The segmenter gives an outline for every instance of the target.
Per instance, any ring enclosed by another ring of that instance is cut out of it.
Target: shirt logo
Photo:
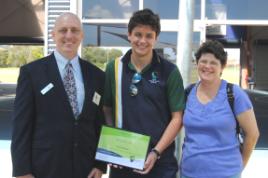
[[[156,84],[160,82],[158,77],[158,73],[156,72],[152,72],[151,75],[152,79],[148,81],[151,82],[149,83]]]

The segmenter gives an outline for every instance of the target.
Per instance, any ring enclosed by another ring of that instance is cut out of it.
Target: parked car
[[[11,124],[12,120],[11,116],[12,116],[13,105],[15,97],[16,84],[1,84],[0,82],[0,140],[10,140],[11,138]]]
[[[258,125],[260,132],[260,136],[255,149],[252,154],[252,155],[248,164],[243,172],[243,174],[242,178],[267,178],[268,176],[267,168],[268,162],[268,91],[257,90],[253,89],[255,90],[245,90],[246,92],[249,96],[253,104],[256,117]]]

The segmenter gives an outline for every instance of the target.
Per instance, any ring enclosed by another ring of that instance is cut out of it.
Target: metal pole
[[[192,51],[192,43],[193,43],[192,39],[193,31],[194,9],[194,0],[180,0],[179,9],[179,33],[178,37],[177,56],[177,65],[180,70],[183,80],[184,86],[188,85],[190,81],[190,70]],[[183,129],[182,129],[179,134],[176,140],[176,157],[180,162],[182,150],[182,145],[184,138],[185,133]]]
[[[179,26],[180,28],[178,37],[177,58],[177,66],[179,67],[184,83],[185,87],[189,82],[190,76],[189,78],[190,71],[189,71],[191,63],[192,50],[192,46],[193,40],[192,42],[193,30],[194,10],[194,0],[180,0],[179,17]]]

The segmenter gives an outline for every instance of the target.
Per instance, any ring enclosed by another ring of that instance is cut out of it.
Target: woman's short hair
[[[227,53],[228,52],[224,51],[224,46],[219,42],[215,40],[209,40],[205,42],[204,42],[199,48],[195,54],[197,64],[202,54],[209,53],[213,54],[220,62],[222,66],[225,66],[227,62]]]

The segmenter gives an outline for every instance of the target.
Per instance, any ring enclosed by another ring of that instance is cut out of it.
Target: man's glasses
[[[131,96],[136,96],[138,93],[138,89],[136,85],[135,84],[139,83],[141,81],[142,77],[140,73],[135,73],[132,78],[131,84],[129,90]]]

